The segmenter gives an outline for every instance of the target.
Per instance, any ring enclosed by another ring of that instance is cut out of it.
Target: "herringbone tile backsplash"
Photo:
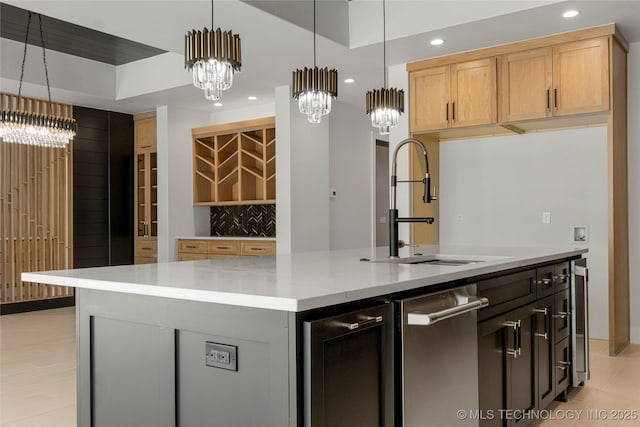
[[[210,222],[210,226],[211,236],[259,237],[276,237],[276,208],[275,204],[260,204],[258,205],[218,206],[211,207]]]

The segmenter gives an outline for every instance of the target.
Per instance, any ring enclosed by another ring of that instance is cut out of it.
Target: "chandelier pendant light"
[[[229,31],[213,30],[214,2],[211,0],[211,31],[205,27],[202,31],[197,30],[188,31],[185,37],[185,68],[192,72],[194,86],[203,90],[206,99],[216,101],[221,99],[223,91],[228,89],[232,86],[234,73],[241,70],[241,43],[240,36]]]
[[[0,137],[3,141],[44,147],[65,148],[77,133],[77,121],[71,117],[66,117],[53,114],[54,110],[51,95],[46,58],[46,53],[42,27],[42,16],[38,14],[44,66],[48,95],[48,104],[37,103],[42,106],[42,111],[28,111],[24,107],[25,103],[21,96],[28,42],[31,23],[33,13],[29,10],[18,94],[15,106],[10,102],[3,106],[0,115]]]
[[[320,123],[322,116],[329,114],[331,112],[332,100],[337,98],[337,84],[338,74],[336,69],[322,68],[318,68],[316,64],[316,0],[313,0],[313,7],[314,62],[313,68],[296,69],[293,73],[293,79],[292,86],[293,98],[298,101],[299,111],[307,116],[309,123]]]
[[[386,2],[383,0],[383,77],[384,87],[367,92],[366,97],[366,114],[371,115],[372,126],[378,128],[380,135],[386,135],[390,133],[390,129],[398,124],[399,117],[404,111],[404,90],[392,88],[388,88],[388,81],[386,59]]]

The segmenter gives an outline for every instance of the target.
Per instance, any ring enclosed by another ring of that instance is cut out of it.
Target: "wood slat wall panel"
[[[0,164],[1,168],[0,199],[0,303],[6,304],[72,296],[74,288],[22,282],[19,275],[24,271],[35,271],[72,268],[71,189],[71,159],[72,149],[71,144],[65,149],[45,148],[13,143],[6,143],[0,140]],[[2,109],[22,109],[28,111],[45,111],[47,101],[29,98],[18,100],[16,96],[2,93],[0,97]],[[53,103],[53,111],[59,116],[72,117],[72,105]]]

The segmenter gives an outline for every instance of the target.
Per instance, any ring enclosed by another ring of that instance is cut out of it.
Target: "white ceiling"
[[[137,1],[104,0],[100,1],[47,1],[9,0],[9,4],[170,51],[163,56],[114,67],[53,52],[48,53],[53,95],[58,101],[131,113],[151,110],[160,104],[207,111],[242,108],[256,104],[273,102],[274,87],[289,84],[292,70],[313,64],[311,7],[309,0],[274,1],[258,0],[260,8],[239,0],[215,0],[215,25],[241,34],[243,55],[242,72],[236,76],[233,87],[223,94],[223,107],[215,108],[190,83],[190,76],[183,66],[183,44],[186,30],[210,26],[210,1],[147,0]],[[629,42],[640,42],[640,1],[577,1],[387,0],[387,64],[392,65],[614,22],[618,24]],[[317,19],[319,33],[327,36],[318,36],[318,65],[338,68],[339,74],[339,100],[364,108],[365,91],[382,85],[382,55],[381,0],[354,0],[345,6],[345,0],[319,0]],[[16,92],[19,76],[21,44],[2,39],[1,85],[3,91]],[[41,75],[27,72],[25,95],[40,97],[46,96]],[[568,21],[560,14],[568,8],[577,8],[583,13]],[[428,41],[437,35],[447,41],[440,48],[429,45]],[[346,85],[341,82],[346,77],[356,78],[356,84]],[[258,101],[247,101],[249,95],[257,95]]]

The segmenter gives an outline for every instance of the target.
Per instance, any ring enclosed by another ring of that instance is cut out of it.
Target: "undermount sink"
[[[413,255],[415,256],[377,260],[373,262],[403,264],[426,264],[452,266],[459,266],[484,262],[501,260],[511,258],[507,256],[466,255],[442,254],[419,255]]]

